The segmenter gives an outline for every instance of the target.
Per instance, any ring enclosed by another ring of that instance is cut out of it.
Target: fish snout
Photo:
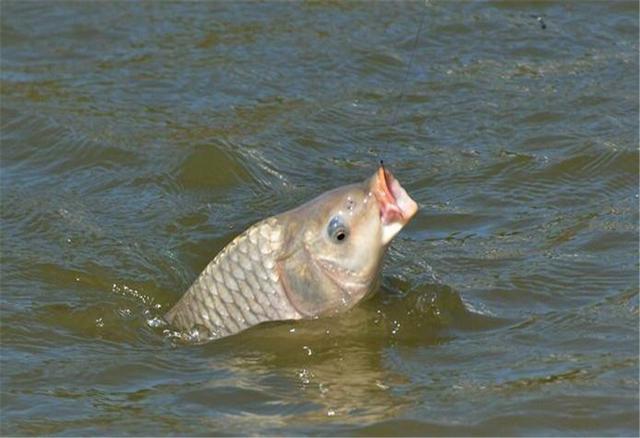
[[[394,176],[384,166],[380,166],[373,178],[373,191],[380,208],[380,215],[383,223],[388,224],[392,222],[400,222],[403,226],[415,215],[418,210],[418,205],[407,193]]]
[[[391,172],[381,165],[372,179],[371,185],[371,189],[377,201],[380,212],[380,218],[383,228],[383,244],[388,243],[400,230],[418,211],[418,205],[408,194]]]

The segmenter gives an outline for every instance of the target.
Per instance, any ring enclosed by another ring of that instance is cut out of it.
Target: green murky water
[[[336,3],[4,2],[0,2],[1,88],[1,433],[24,435],[201,435],[208,434],[343,435],[638,435],[638,2],[522,2]],[[179,345],[148,322],[174,304],[209,260],[240,231],[257,220],[295,206],[324,190],[369,176],[381,155],[423,209],[394,243],[385,264],[383,286],[375,298],[342,317],[307,322],[270,324],[206,346]],[[424,8],[427,14],[401,107],[399,94]],[[388,123],[397,108],[398,124]]]

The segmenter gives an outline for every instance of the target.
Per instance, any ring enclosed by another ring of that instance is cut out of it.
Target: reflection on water
[[[202,435],[206,434],[335,435],[638,435],[638,2],[455,2],[278,3],[210,2],[92,3],[3,1],[0,5],[0,346],[0,432],[5,435]],[[213,344],[195,345],[167,334],[154,317],[165,314],[219,249],[252,223],[293,207],[332,187],[365,179],[382,156],[422,209],[389,249],[380,293],[345,315],[313,321],[266,324]],[[399,95],[423,12],[425,23],[400,107]],[[396,110],[398,123],[388,123]]]
[[[411,372],[398,363],[398,349],[419,349],[427,351],[434,346],[443,345],[468,330],[480,331],[505,326],[506,322],[467,310],[457,293],[449,288],[436,285],[422,285],[404,294],[400,283],[394,295],[374,298],[348,314],[319,320],[265,324],[233,337],[204,345],[201,354],[203,362],[211,369],[214,376],[189,389],[178,397],[180,401],[199,406],[190,408],[201,413],[205,422],[207,417],[223,409],[230,396],[234,406],[251,405],[251,417],[241,413],[227,413],[222,421],[226,430],[244,431],[275,430],[284,426],[302,431],[310,425],[317,425],[322,431],[328,422],[342,429],[367,424],[372,424],[401,416],[405,410],[419,402]],[[220,355],[225,355],[232,347],[235,354],[221,362]]]
[[[299,430],[310,424],[322,425],[328,421],[343,425],[355,425],[374,422],[397,416],[412,400],[400,389],[410,383],[410,377],[395,370],[387,349],[390,343],[403,341],[397,330],[404,321],[383,321],[386,317],[370,308],[356,310],[347,316],[300,323],[276,323],[251,330],[241,337],[240,354],[234,357],[232,363],[225,363],[225,368],[233,369],[233,377],[229,380],[214,379],[211,383],[213,387],[224,386],[257,390],[264,394],[277,394],[281,399],[280,403],[294,405],[295,409],[276,410],[284,423]],[[446,341],[428,329],[421,334],[421,345],[426,346]],[[216,368],[217,352],[226,347],[216,344],[206,346],[207,353],[212,355],[212,367]],[[204,393],[202,402],[206,407],[208,398]],[[244,418],[237,424],[247,426]],[[356,333],[355,337],[344,334]]]

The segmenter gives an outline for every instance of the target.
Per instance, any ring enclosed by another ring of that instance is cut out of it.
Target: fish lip
[[[407,193],[390,171],[381,165],[373,178],[372,189],[380,208],[380,217],[384,225],[396,222],[404,225],[415,215],[418,210],[418,205]]]

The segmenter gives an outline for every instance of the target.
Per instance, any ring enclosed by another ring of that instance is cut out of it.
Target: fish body
[[[334,314],[348,310],[374,291],[377,286],[382,259],[390,241],[416,212],[418,207],[387,169],[381,167],[373,176],[362,183],[349,185],[332,190],[299,207],[256,223],[233,240],[211,261],[184,295],[165,316],[166,320],[178,329],[191,332],[201,341],[232,335],[262,322],[311,318]]]

